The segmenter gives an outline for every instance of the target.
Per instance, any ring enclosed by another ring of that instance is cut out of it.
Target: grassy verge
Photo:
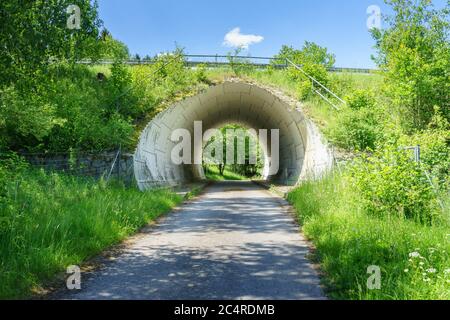
[[[218,181],[232,180],[233,181],[245,180],[248,179],[238,174],[233,172],[226,169],[224,171],[223,175],[220,175],[219,170],[216,166],[209,166],[207,170],[205,170],[205,174],[206,176],[209,180]]]
[[[317,249],[317,258],[324,273],[323,281],[331,298],[341,299],[450,299],[450,229],[448,225],[423,225],[410,220],[394,217],[375,217],[367,214],[361,206],[358,194],[344,177],[337,175],[314,182],[307,182],[289,194],[288,199],[295,206],[305,234],[314,244]],[[366,272],[369,266],[379,266],[381,270],[381,290],[369,290],[366,284],[370,275]]]
[[[137,190],[129,189],[119,185],[108,185],[104,183],[58,174],[49,174],[27,168],[2,190],[0,200],[0,299],[26,297],[34,290],[70,265],[78,264],[108,247],[122,240],[150,221],[165,213],[181,201],[180,197],[167,190],[160,190],[142,193]]]

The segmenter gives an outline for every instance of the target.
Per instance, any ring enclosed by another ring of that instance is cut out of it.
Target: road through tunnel
[[[317,128],[310,120],[306,118],[301,109],[295,102],[281,94],[263,86],[241,81],[227,81],[209,88],[204,92],[174,104],[156,116],[147,126],[142,133],[134,158],[134,170],[138,186],[142,190],[158,187],[173,186],[197,180],[205,179],[202,164],[175,164],[172,158],[172,151],[179,142],[172,140],[172,133],[178,129],[186,129],[190,134],[192,159],[201,158],[201,154],[203,139],[195,136],[195,123],[201,122],[203,132],[213,128],[217,128],[228,123],[238,123],[257,132],[265,129],[270,133],[273,129],[279,129],[279,146],[278,151],[279,161],[278,170],[265,175],[265,179],[281,184],[296,185],[302,180],[318,177],[331,168],[333,157]],[[264,150],[265,155],[265,166],[268,168],[275,150],[271,150],[272,141],[269,133],[267,145],[269,150]]]

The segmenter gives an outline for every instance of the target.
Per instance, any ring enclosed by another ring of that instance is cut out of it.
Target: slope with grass
[[[53,278],[56,273],[64,271],[67,266],[79,264],[108,247],[124,239],[144,225],[168,211],[181,201],[180,197],[168,190],[155,190],[142,193],[135,189],[127,188],[117,183],[107,184],[103,181],[97,181],[56,173],[47,173],[33,169],[16,167],[13,172],[10,162],[9,166],[1,166],[9,172],[2,172],[0,202],[0,298],[25,298]]]
[[[295,206],[304,233],[314,244],[317,249],[315,257],[321,265],[323,282],[330,297],[340,299],[450,299],[450,228],[448,224],[442,223],[426,225],[397,216],[376,216],[368,214],[361,202],[360,196],[349,179],[342,175],[334,174],[320,181],[307,182],[289,194],[288,199]],[[379,266],[381,270],[381,286],[379,290],[368,290],[367,282],[370,275],[367,271],[369,266]]]

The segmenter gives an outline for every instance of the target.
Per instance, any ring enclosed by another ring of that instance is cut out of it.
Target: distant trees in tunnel
[[[206,174],[209,178],[211,172],[215,173],[226,179],[227,177],[226,171],[236,175],[231,175],[232,180],[237,177],[249,178],[261,176],[264,165],[264,156],[263,151],[259,144],[258,138],[248,129],[238,124],[229,124],[220,128],[220,132],[224,138],[222,142],[223,148],[221,160],[218,164],[216,152],[215,148],[210,148],[217,137],[213,137],[204,145],[203,162],[203,167]],[[232,148],[232,154],[230,154],[230,148]]]

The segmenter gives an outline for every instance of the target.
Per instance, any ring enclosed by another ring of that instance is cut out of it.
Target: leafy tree
[[[0,9],[0,66],[0,84],[9,84],[24,78],[30,80],[54,60],[67,60],[74,61],[91,56],[98,48],[98,29],[101,23],[98,17],[96,1],[84,0],[38,0],[34,1],[12,0],[3,0]],[[69,29],[66,24],[69,17],[67,10],[69,5],[77,5],[81,12],[81,29]]]
[[[279,63],[279,59],[283,59],[287,58],[296,64],[302,67],[303,71],[313,77],[323,85],[328,86],[329,78],[327,68],[333,67],[335,62],[335,57],[333,54],[329,53],[327,48],[321,47],[315,43],[306,41],[301,50],[295,49],[291,46],[284,45],[276,57],[275,63]],[[290,66],[288,70],[288,74],[291,79],[298,82],[298,95],[300,99],[306,99],[311,95],[313,87],[310,79],[307,78],[303,72],[292,66]]]
[[[430,0],[386,0],[386,3],[392,6],[395,15],[384,17],[388,26],[385,30],[373,29],[372,34],[376,41],[376,46],[378,54],[374,59],[385,74],[386,80],[385,90],[393,106],[399,114],[404,128],[409,132],[425,128],[433,116],[435,106],[439,106],[447,119],[450,119],[450,63],[449,24],[450,2],[441,10],[435,9]]]
[[[301,65],[310,64],[317,65],[321,65],[326,68],[330,68],[334,66],[335,62],[335,55],[328,52],[328,49],[320,46],[313,42],[306,41],[303,46],[301,50],[295,49],[291,46],[283,45],[279,53],[276,57],[282,59],[287,58],[297,64]]]
[[[228,124],[219,129],[223,139],[223,146],[221,163],[216,164],[220,175],[224,176],[225,169],[242,176],[249,177],[254,177],[259,173],[263,167],[262,151],[259,145],[258,139],[250,134],[246,128],[236,124]],[[244,139],[240,141],[245,141],[245,153],[243,156],[244,164],[238,164],[238,154],[239,150],[238,139]],[[234,160],[232,164],[227,163],[227,154],[228,148],[233,148]],[[251,163],[251,152],[256,152],[256,164]],[[203,155],[205,162],[214,162],[207,153]],[[215,141],[216,137],[212,137],[205,145],[205,148]],[[238,137],[227,134],[234,130]],[[205,171],[207,171],[207,165],[205,165]],[[252,149],[255,145],[257,149]],[[215,150],[213,156],[216,157]]]
[[[101,38],[99,54],[99,58],[106,59],[120,60],[124,60],[128,59],[130,55],[128,47],[125,44],[118,40],[114,39],[108,30],[104,29],[101,33],[100,40]]]

